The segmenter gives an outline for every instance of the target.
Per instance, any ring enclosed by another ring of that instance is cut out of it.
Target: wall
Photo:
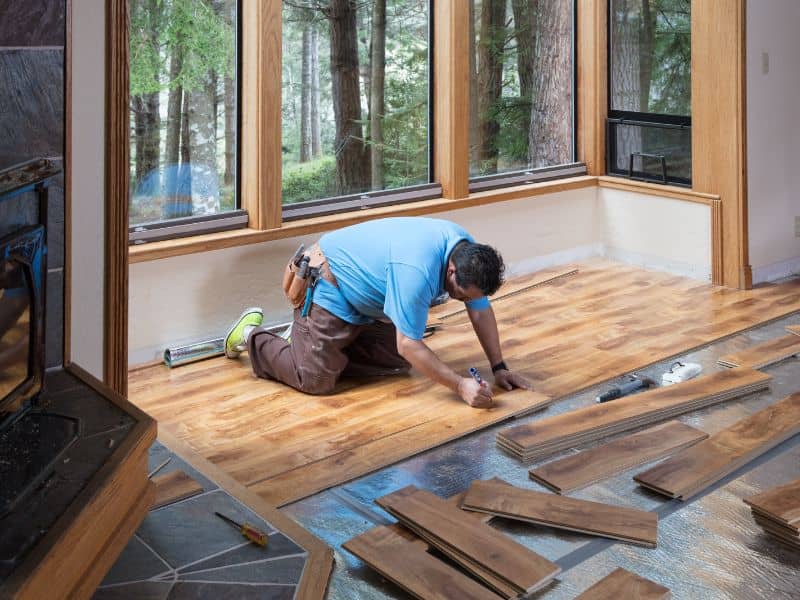
[[[105,135],[104,126],[105,104],[105,3],[74,0],[72,6],[72,127],[71,154],[72,184],[71,196],[72,218],[71,245],[72,266],[71,285],[71,332],[70,357],[72,361],[102,380],[103,376],[104,236],[104,191]]]
[[[65,28],[65,0],[27,0],[23,2],[0,2],[0,169],[34,158],[48,158],[64,166],[64,86]],[[48,255],[46,325],[46,367],[55,367],[63,364],[64,230],[64,177],[60,175],[51,182],[48,211]],[[36,224],[39,220],[35,194],[28,193],[6,202],[0,208],[0,221],[4,226],[12,224]]]
[[[747,5],[747,161],[750,262],[753,268],[753,282],[757,283],[800,272],[800,237],[795,237],[795,218],[800,216],[800,122],[797,118],[797,105],[800,94],[800,69],[797,65],[797,58],[800,54],[800,4],[795,0],[769,0],[769,10],[765,10],[763,1],[748,0]],[[763,61],[765,52],[768,56],[768,69]]]
[[[479,241],[493,245],[503,254],[511,275],[527,273],[552,265],[564,264],[610,253],[620,259],[658,269],[670,270],[708,281],[710,274],[710,211],[706,205],[626,192],[585,188],[577,190],[440,213],[433,216],[449,219],[462,225]],[[222,336],[229,325],[247,306],[261,306],[265,311],[265,324],[285,323],[291,315],[280,288],[282,269],[301,241],[307,245],[318,239],[316,235],[134,264],[130,265],[129,342],[129,363],[133,365],[159,360],[165,348],[172,345]]]

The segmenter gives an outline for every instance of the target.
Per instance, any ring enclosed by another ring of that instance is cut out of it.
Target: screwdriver
[[[220,513],[215,511],[215,514],[239,530],[243,536],[253,543],[263,547],[267,546],[268,542],[268,536],[253,526],[247,523],[241,524],[226,516]]]

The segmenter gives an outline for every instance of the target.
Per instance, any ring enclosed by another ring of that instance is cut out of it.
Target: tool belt
[[[294,308],[303,307],[306,314],[310,304],[311,294],[320,277],[337,287],[339,286],[324,255],[318,245],[314,244],[307,252],[303,252],[303,246],[298,250],[286,266],[283,277],[282,286],[287,299]]]

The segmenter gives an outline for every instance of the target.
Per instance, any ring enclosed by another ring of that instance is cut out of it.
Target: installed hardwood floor
[[[129,380],[129,399],[159,420],[159,425],[274,505],[282,505],[341,483],[528,410],[545,407],[548,402],[732,334],[800,310],[800,280],[747,291],[725,289],[693,280],[603,261],[577,264],[578,272],[519,293],[494,305],[507,363],[531,379],[537,395],[522,392],[498,393],[496,406],[489,410],[470,409],[449,391],[417,375],[370,381],[343,380],[336,395],[316,397],[302,394],[282,385],[254,378],[245,354],[240,360],[213,359],[172,369],[160,365],[131,372]],[[486,360],[468,322],[457,316],[445,320],[442,328],[425,342],[448,364],[464,374],[470,366],[477,366],[488,379]]]

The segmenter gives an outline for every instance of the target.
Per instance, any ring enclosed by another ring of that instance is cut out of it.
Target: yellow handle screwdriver
[[[266,547],[268,543],[268,536],[253,526],[247,523],[241,524],[226,516],[220,513],[215,511],[215,514],[239,530],[244,537],[250,541],[262,547]]]

